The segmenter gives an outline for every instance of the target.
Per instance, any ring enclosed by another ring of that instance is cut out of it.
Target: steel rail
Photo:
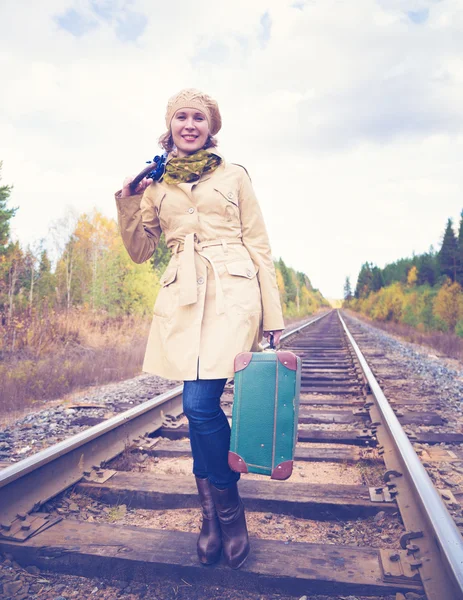
[[[29,513],[60,492],[79,481],[87,473],[91,473],[103,463],[115,457],[136,439],[162,426],[165,414],[179,415],[182,411],[182,387],[177,387],[88,429],[22,460],[0,471],[0,524],[7,526],[13,522],[18,514]]]
[[[24,475],[54,460],[55,456],[60,456],[77,448],[95,439],[116,428],[124,425],[128,422],[164,404],[169,400],[174,399],[182,390],[181,386],[177,386],[171,390],[113,417],[112,417],[73,436],[24,459],[19,462],[7,467],[0,471],[0,488],[1,488]]]
[[[182,398],[183,386],[179,385],[164,393],[107,420],[1,470],[0,475],[0,524],[7,525],[15,519],[18,513],[28,513],[68,487],[78,482],[87,472],[118,455],[134,439],[161,428],[165,413],[179,416],[182,412]],[[330,314],[332,310],[327,312],[282,335],[281,342]],[[270,344],[264,343],[262,348],[267,349]]]
[[[338,310],[338,315],[345,332],[360,364],[386,427],[396,448],[400,454],[401,461],[406,471],[406,475],[413,485],[424,516],[434,534],[436,542],[443,558],[444,565],[455,589],[459,594],[458,598],[463,598],[463,541],[459,531],[454,522],[398,420],[382,390]]]
[[[330,310],[296,328],[287,332],[281,336],[280,340],[281,342],[303,330],[310,325],[311,325],[325,317],[329,314],[331,314],[332,310]],[[271,345],[267,342],[261,345],[263,349],[268,349]]]

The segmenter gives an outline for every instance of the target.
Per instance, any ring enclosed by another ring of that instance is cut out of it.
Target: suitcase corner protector
[[[228,463],[231,469],[236,472],[243,473],[248,473],[248,468],[244,459],[234,452],[229,451],[228,458]]]
[[[251,352],[243,352],[236,355],[236,356],[234,360],[234,369],[235,373],[236,373],[246,368],[250,363],[251,362],[253,353]]]
[[[271,479],[280,480],[286,480],[291,476],[293,468],[293,460],[289,460],[281,463],[274,468],[271,475]]]
[[[298,363],[298,356],[293,353],[289,351],[277,351],[277,357],[280,363],[287,368],[293,371],[297,371]]]

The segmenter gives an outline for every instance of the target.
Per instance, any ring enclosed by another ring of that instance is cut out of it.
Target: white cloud
[[[20,207],[13,223],[15,234],[25,243],[46,235],[50,220],[62,216],[68,204],[82,211],[96,207],[114,217],[113,191],[127,173],[137,172],[158,150],[156,140],[163,131],[166,99],[183,87],[201,87],[219,100],[224,122],[220,148],[227,159],[244,164],[250,172],[263,207],[275,253],[297,269],[305,271],[326,296],[340,296],[346,274],[354,281],[362,262],[369,259],[381,265],[437,243],[449,215],[457,219],[462,206],[463,42],[463,14],[460,0],[358,0],[353,4],[334,1],[242,0],[220,3],[204,0],[163,3],[146,0],[42,0],[7,0],[0,4],[0,66],[2,73],[2,94],[0,100],[0,159],[4,160],[3,181],[15,184],[12,204]],[[75,14],[96,25],[72,34]]]

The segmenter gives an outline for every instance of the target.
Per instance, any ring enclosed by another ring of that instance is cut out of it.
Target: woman
[[[272,331],[277,344],[284,327],[274,267],[264,221],[247,172],[242,166],[227,163],[215,150],[216,142],[214,135],[221,129],[221,118],[217,103],[207,95],[187,88],[169,100],[166,116],[167,132],[159,141],[168,153],[165,173],[159,181],[143,180],[132,196],[129,186],[132,179],[127,178],[121,191],[116,194],[119,222],[123,241],[132,259],[138,263],[148,260],[154,253],[162,231],[173,255],[162,277],[146,351],[143,370],[165,378],[184,381],[183,406],[189,423],[194,473],[202,507],[203,521],[197,547],[199,559],[204,564],[211,564],[219,560],[222,550],[230,568],[240,568],[250,551],[244,511],[237,487],[238,474],[230,470],[228,463],[230,428],[219,401],[227,379],[234,376],[233,359],[239,352],[257,350],[263,332],[267,339]]]

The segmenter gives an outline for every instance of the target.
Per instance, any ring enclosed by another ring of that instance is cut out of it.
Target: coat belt
[[[183,253],[180,258],[181,264],[181,275],[179,295],[179,305],[184,306],[196,303],[198,295],[197,284],[197,277],[195,261],[195,252],[200,256],[209,262],[213,271],[215,281],[216,295],[216,314],[219,315],[225,313],[225,306],[223,290],[221,285],[220,278],[217,268],[212,259],[203,252],[204,248],[212,246],[222,246],[226,253],[228,244],[236,244],[243,245],[241,240],[234,238],[224,238],[199,242],[195,240],[196,233],[187,234],[183,243],[178,243],[175,249],[176,253]]]

